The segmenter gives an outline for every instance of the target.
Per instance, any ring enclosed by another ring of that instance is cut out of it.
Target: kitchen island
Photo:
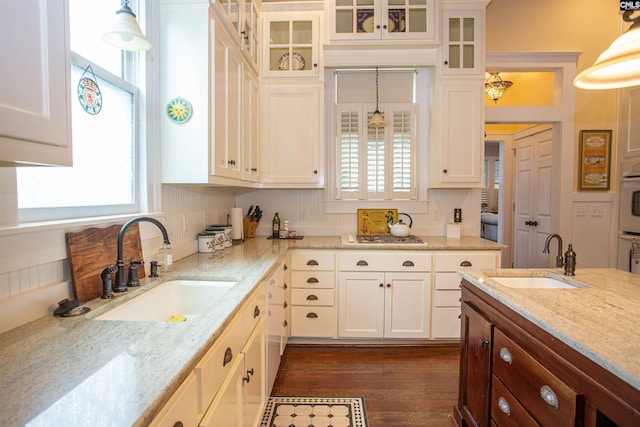
[[[458,426],[518,425],[625,426],[640,425],[640,343],[637,338],[640,324],[640,276],[613,269],[577,269],[575,277],[562,276],[562,270],[532,270],[502,269],[498,270],[467,270],[458,272],[463,277],[462,292],[461,373],[458,405],[454,408],[453,419]],[[503,277],[550,277],[574,286],[568,288],[518,288],[504,285]]]
[[[362,246],[343,244],[338,236],[316,237],[305,236],[303,240],[268,240],[263,237],[248,240],[221,251],[194,254],[173,264],[171,271],[156,279],[142,278],[142,285],[110,300],[95,299],[86,304],[92,311],[82,316],[64,318],[47,316],[0,334],[0,386],[5,392],[0,402],[0,426],[43,425],[92,426],[145,426],[150,423],[193,370],[196,364],[218,339],[241,307],[272,271],[282,256],[290,249],[313,249],[336,250],[362,249]],[[123,321],[99,321],[94,318],[169,279],[221,280],[237,282],[222,298],[211,305],[210,311],[191,322],[179,323]],[[423,237],[425,244],[369,245],[366,249],[381,250],[405,249],[418,250],[497,250],[504,246],[471,236],[453,240],[442,237]]]

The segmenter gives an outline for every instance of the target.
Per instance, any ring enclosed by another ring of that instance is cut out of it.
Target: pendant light
[[[608,89],[621,88],[640,85],[640,16],[632,19],[631,15],[634,11],[624,11],[623,16],[623,21],[632,23],[628,31],[619,36],[598,58],[592,66],[579,73],[574,82],[575,87],[586,89]]]
[[[379,111],[378,104],[378,88],[379,78],[378,67],[376,67],[376,109],[368,123],[368,127],[380,128],[386,126],[383,114]]]
[[[490,73],[490,76],[486,79],[485,84],[485,94],[497,104],[498,99],[502,97],[508,88],[509,88],[514,84],[510,81],[506,81],[501,78],[497,72],[495,73]]]
[[[116,13],[116,18],[109,29],[102,35],[103,41],[119,49],[127,51],[144,51],[151,48],[151,43],[145,36],[141,30],[136,20],[136,16],[128,6],[129,0],[122,0],[120,9]]]

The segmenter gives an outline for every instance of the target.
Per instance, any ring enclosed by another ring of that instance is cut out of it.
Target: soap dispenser
[[[574,251],[571,243],[569,243],[568,248],[564,255],[565,259],[564,264],[565,269],[564,274],[568,276],[575,276],[576,254]]]

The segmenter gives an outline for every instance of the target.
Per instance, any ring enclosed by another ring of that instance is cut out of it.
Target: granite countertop
[[[547,269],[531,270],[523,269],[469,270],[459,271],[460,275],[475,286],[501,303],[515,311],[542,329],[640,391],[640,342],[637,337],[640,324],[640,276],[615,269],[577,269],[572,277],[564,276],[562,269]],[[492,278],[503,277],[550,276],[577,286],[569,289],[527,289],[506,287]]]
[[[307,236],[301,240],[269,240],[263,237],[248,239],[222,251],[194,254],[173,264],[170,272],[164,273],[157,279],[142,279],[142,285],[110,300],[95,299],[85,304],[92,310],[85,315],[66,318],[47,316],[0,334],[0,388],[6,392],[0,402],[0,426],[41,426],[61,425],[70,426],[105,425],[116,426],[147,425],[167,401],[216,339],[252,291],[259,286],[278,260],[289,248],[304,249],[411,249],[434,250],[497,250],[505,247],[480,238],[468,237],[453,240],[442,237],[424,237],[425,245],[364,245],[344,244],[338,236],[317,237]],[[228,280],[238,282],[210,307],[210,311],[188,323],[109,321],[93,320],[97,316],[169,279],[193,279]]]

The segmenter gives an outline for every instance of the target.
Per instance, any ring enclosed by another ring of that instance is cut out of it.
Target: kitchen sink
[[[577,288],[578,286],[574,285],[552,277],[491,277],[491,279],[505,286],[512,288],[534,288],[557,289],[568,289]]]
[[[236,282],[223,281],[175,280],[171,280],[162,283],[155,287],[137,296],[123,304],[95,318],[97,320],[143,321],[150,322],[170,322],[182,323],[203,314],[215,301],[220,299]]]

